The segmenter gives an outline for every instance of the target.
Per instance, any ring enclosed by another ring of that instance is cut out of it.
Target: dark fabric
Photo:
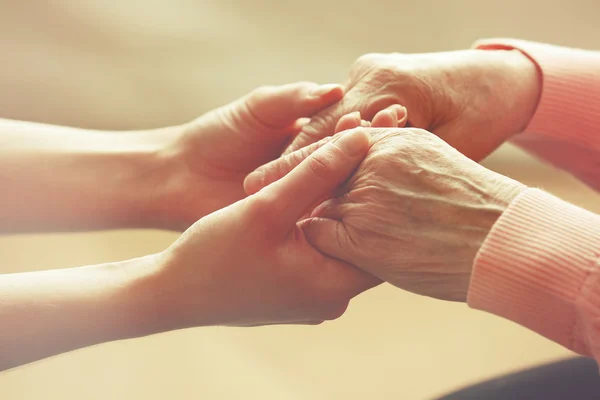
[[[598,366],[594,360],[582,358],[576,358],[541,366],[486,381],[436,399],[439,400],[563,400],[600,400],[600,376]]]

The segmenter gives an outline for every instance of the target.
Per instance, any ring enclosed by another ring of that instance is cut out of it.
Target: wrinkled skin
[[[365,130],[371,135],[372,148],[351,179],[329,199],[320,204],[301,225],[311,244],[325,254],[352,264],[400,288],[416,293],[446,300],[465,301],[474,259],[491,228],[510,203],[526,186],[489,170],[469,159],[435,135],[419,129],[377,128],[355,128]],[[284,176],[309,155],[310,151],[300,150],[263,167],[261,185],[246,185],[257,191]],[[392,119],[382,120],[376,116],[377,126],[395,126]],[[344,131],[323,142],[333,141],[351,131]]]
[[[524,187],[519,183],[495,173],[470,160],[431,133],[416,129],[387,129],[371,131],[373,146],[359,169],[347,184],[346,194],[322,203],[311,215],[316,218],[306,222],[303,227],[309,241],[323,253],[350,263],[398,287],[416,293],[448,300],[465,301],[472,267],[476,255],[492,226],[513,199]]]
[[[286,155],[319,140],[330,133],[340,117],[351,112],[360,111],[364,119],[370,120],[376,113],[392,104],[398,104],[406,107],[409,115],[407,126],[425,129],[436,134],[471,159],[479,162],[512,136],[524,130],[536,109],[541,89],[540,75],[535,64],[519,51],[462,50],[458,51],[422,54],[368,54],[358,58],[351,68],[345,96],[342,100],[317,114],[286,150]]]

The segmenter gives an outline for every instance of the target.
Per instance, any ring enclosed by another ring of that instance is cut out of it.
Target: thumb
[[[278,216],[279,226],[286,229],[296,226],[297,221],[325,197],[346,181],[366,156],[369,148],[369,137],[363,129],[357,129],[348,132],[335,142],[330,142],[313,153],[282,179],[263,189],[257,196],[270,199],[269,204],[272,208],[271,212]]]
[[[377,277],[359,268],[357,261],[355,244],[348,234],[343,222],[327,218],[315,217],[303,221],[298,224],[304,235],[308,243],[318,251],[337,263],[343,268],[344,273],[336,275],[335,283],[346,289],[350,289],[352,296],[355,296],[375,286],[379,285],[382,281]]]
[[[333,134],[334,132],[337,121],[345,114],[344,99],[342,101],[338,102],[313,116],[307,124],[303,126],[302,130],[284,152],[284,155],[291,153]]]
[[[259,167],[249,174],[244,180],[244,189],[247,195],[253,194],[272,183],[277,181],[285,176],[309,156],[329,142],[335,142],[343,135],[343,131],[350,130],[359,127],[361,123],[360,115],[359,111],[354,113],[345,115],[339,120],[335,130],[336,136],[329,136],[317,142],[271,161],[266,164]]]
[[[327,137],[300,149],[271,161],[258,168],[247,176],[244,181],[244,189],[247,195],[253,194],[259,191],[263,188],[284,177],[310,155],[330,141],[337,141],[342,134],[342,131],[350,130],[361,126],[361,120],[359,111],[343,116],[338,122],[335,130],[336,136],[332,137]]]
[[[330,136],[308,146],[271,161],[263,165],[247,175],[243,183],[244,189],[247,195],[251,195],[259,191],[272,183],[277,181],[285,176],[318,149],[334,139]]]
[[[320,85],[310,82],[299,82],[278,86],[264,86],[256,89],[243,99],[248,113],[261,125],[267,128],[281,129],[290,126],[297,120],[304,117],[309,117],[340,100],[344,94],[344,90],[341,85],[333,84]]]
[[[355,253],[355,245],[344,226],[343,222],[333,219],[318,217],[314,217],[303,221],[299,225],[309,243],[320,252],[330,257],[355,265],[353,254]]]

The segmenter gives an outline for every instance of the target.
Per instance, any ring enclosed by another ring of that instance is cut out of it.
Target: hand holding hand
[[[170,320],[175,328],[203,325],[230,325],[243,326],[285,323],[305,323],[312,324],[339,317],[345,310],[349,299],[377,284],[379,280],[341,261],[325,256],[311,246],[298,226],[298,221],[328,193],[344,182],[363,159],[369,149],[369,138],[361,131],[355,131],[323,147],[310,156],[283,179],[256,194],[202,218],[185,232],[180,239],[159,256],[161,266],[156,292],[161,319]]]
[[[448,300],[465,301],[474,258],[494,223],[518,193],[524,189],[524,185],[489,170],[469,159],[431,133],[417,129],[377,129],[355,128],[371,135],[372,147],[357,171],[335,198],[326,201],[316,208],[302,228],[309,242],[324,254],[345,261],[401,288],[420,294]],[[282,165],[267,167],[260,185],[255,190],[277,180],[279,175],[284,175],[308,152],[299,150],[278,162]],[[345,135],[352,131],[346,131],[337,135]]]
[[[540,75],[534,63],[519,51],[463,50],[459,51],[424,54],[368,54],[359,58],[352,67],[343,100],[320,112],[303,129],[286,153],[300,149],[329,135],[337,121],[342,115],[359,110],[365,119],[370,119],[380,110],[392,104],[399,104],[406,107],[410,116],[407,126],[422,128],[434,133],[464,154],[476,161],[480,161],[513,135],[519,133],[526,127],[536,108],[541,89]]]
[[[258,88],[248,95],[234,102],[210,112],[176,130],[167,130],[160,139],[167,143],[162,152],[169,165],[168,177],[162,182],[167,191],[160,200],[160,211],[167,227],[173,229],[185,229],[201,217],[244,198],[243,181],[246,175],[261,165],[278,157],[307,121],[305,117],[309,117],[337,101],[343,96],[343,89],[338,85],[318,85],[307,81],[280,86],[269,86]]]

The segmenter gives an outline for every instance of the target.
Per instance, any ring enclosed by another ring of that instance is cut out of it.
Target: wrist
[[[502,76],[497,80],[504,83],[508,86],[501,89],[507,97],[505,104],[506,116],[510,126],[507,130],[509,136],[502,139],[507,140],[511,137],[526,130],[536,111],[541,96],[542,86],[542,74],[537,64],[525,54],[519,50],[500,46],[482,46],[478,48],[491,60],[490,68],[497,70]]]
[[[140,298],[146,299],[140,313],[145,321],[142,325],[151,333],[157,333],[181,329],[213,325],[222,317],[217,311],[220,305],[211,295],[215,290],[213,283],[213,277],[197,269],[194,278],[185,276],[190,273],[190,261],[180,255],[181,240],[185,241],[186,232],[173,244],[162,252],[149,257],[152,269],[144,269],[141,273],[132,275],[137,276],[135,285],[137,291],[141,293]],[[201,260],[193,260],[199,264],[194,267],[206,267],[206,263]]]
[[[100,182],[95,182],[101,189],[95,200],[100,209],[100,214],[108,224],[107,228],[167,228],[165,212],[163,208],[164,199],[168,196],[169,185],[172,179],[174,167],[174,161],[169,153],[170,138],[178,128],[174,127],[154,130],[111,133],[104,133],[89,154],[84,155],[102,171]],[[110,149],[105,152],[103,145]]]
[[[186,190],[186,175],[181,167],[182,161],[181,149],[177,144],[184,128],[180,126],[173,126],[154,130],[123,132],[114,135],[114,150],[104,156],[108,159],[102,163],[113,167],[117,171],[111,175],[116,182],[109,183],[115,203],[111,205],[117,217],[117,228],[140,228],[177,230],[188,227],[177,216],[177,211],[181,206],[177,200],[182,198],[182,191]]]
[[[114,337],[110,340],[118,340],[146,336],[176,329],[173,323],[167,318],[170,304],[163,288],[164,277],[161,268],[161,254],[159,253],[125,261],[97,266],[105,271],[99,276],[110,276],[112,281],[110,285],[116,288],[109,300],[107,310],[108,314],[112,315],[111,320],[107,325],[118,327],[118,331],[114,332]]]
[[[152,160],[150,164],[154,166],[153,171],[148,175],[151,181],[149,184],[150,202],[145,204],[143,217],[149,227],[183,232],[194,222],[206,214],[199,206],[204,199],[202,196],[204,187],[197,171],[190,167],[190,161],[200,164],[201,155],[197,150],[197,146],[189,139],[198,136],[189,134],[192,129],[199,131],[197,127],[190,128],[191,124],[189,124],[144,132],[141,139],[148,143],[154,143],[154,150],[144,156]]]
[[[489,171],[496,176],[488,178],[489,185],[488,192],[490,199],[487,205],[496,210],[489,222],[489,228],[486,237],[489,231],[518,195],[524,191],[527,187],[527,186],[515,180],[492,171]]]
[[[24,232],[63,231],[155,227],[157,203],[164,190],[168,168],[165,153],[165,139],[169,136],[162,130],[134,132],[103,132],[17,121],[0,120],[0,128],[4,146],[0,146],[0,182],[5,190],[0,201],[0,232]]]
[[[520,110],[517,126],[516,132],[520,133],[524,131],[532,120],[538,105],[541,96],[542,82],[542,75],[537,64],[521,51],[517,50],[510,50],[504,52],[512,67],[515,78],[515,86],[520,89],[517,102],[518,106],[517,110]]]
[[[461,282],[462,293],[461,300],[465,301],[467,296],[468,290],[474,267],[476,258],[481,249],[484,245],[494,226],[511,204],[527,187],[521,183],[512,179],[481,167],[486,173],[481,175],[483,192],[486,199],[484,206],[476,206],[480,211],[469,224],[477,228],[474,232],[480,232],[472,237],[471,235],[473,252],[469,260],[469,265],[464,267],[468,270],[466,279]]]

